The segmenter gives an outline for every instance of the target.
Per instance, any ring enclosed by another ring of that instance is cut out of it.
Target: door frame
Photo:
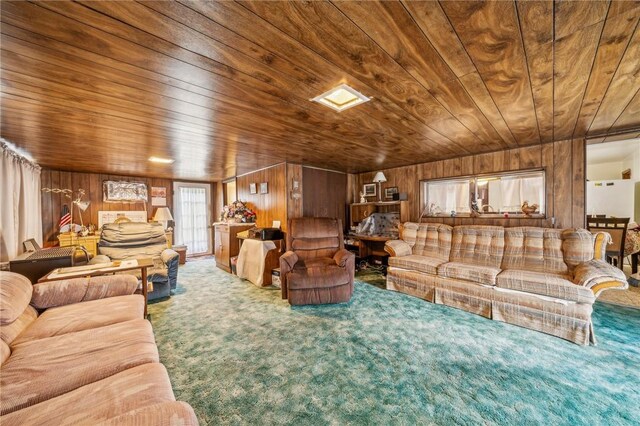
[[[176,221],[179,221],[181,215],[180,206],[180,194],[179,187],[196,187],[205,189],[207,208],[207,228],[208,248],[206,253],[192,253],[197,255],[204,254],[213,254],[213,245],[212,236],[210,231],[212,220],[212,197],[211,184],[207,183],[203,183],[180,181],[174,181],[173,186],[173,209]],[[174,245],[177,240],[181,245],[182,241],[178,239],[179,235],[177,231],[178,227],[174,227]]]

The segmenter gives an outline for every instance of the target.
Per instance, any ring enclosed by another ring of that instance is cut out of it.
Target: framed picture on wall
[[[249,184],[250,194],[257,194],[257,187],[256,183],[251,183]]]
[[[399,193],[398,192],[398,188],[396,187],[388,187],[390,188],[385,188],[384,191],[385,199],[391,200],[392,198],[393,200],[393,194]]]
[[[374,183],[370,183],[372,184],[364,184],[363,187],[363,192],[365,197],[369,197],[376,196],[376,184]]]
[[[264,182],[260,184],[260,194],[267,194],[268,192],[268,183]]]

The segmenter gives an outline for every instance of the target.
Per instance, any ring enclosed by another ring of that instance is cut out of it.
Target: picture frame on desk
[[[363,187],[363,191],[364,197],[371,197],[376,196],[376,186],[375,182],[370,184],[364,184]]]
[[[385,197],[383,197],[387,200],[393,200],[393,195],[398,193],[399,192],[397,187],[389,187],[384,189],[384,193]]]

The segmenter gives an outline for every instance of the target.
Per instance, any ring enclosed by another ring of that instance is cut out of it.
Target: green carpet
[[[180,291],[170,299],[149,306],[161,359],[170,374],[176,397],[191,404],[202,424],[257,424],[336,425],[353,424],[374,425],[451,424],[640,424],[640,311],[601,303],[595,305],[594,322],[599,344],[595,347],[583,347],[540,333],[486,319],[453,308],[432,304],[406,295],[377,288],[358,279],[353,299],[349,304],[292,308],[280,298],[279,291],[261,289],[215,268],[213,259],[188,262],[179,272]]]

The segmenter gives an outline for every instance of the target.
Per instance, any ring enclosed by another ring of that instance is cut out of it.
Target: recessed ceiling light
[[[175,162],[175,160],[173,159],[171,159],[156,157],[153,156],[148,159],[151,162],[157,163],[170,164]]]
[[[310,100],[323,104],[339,112],[340,112],[352,107],[366,102],[371,99],[345,84],[340,84],[340,85]]]

